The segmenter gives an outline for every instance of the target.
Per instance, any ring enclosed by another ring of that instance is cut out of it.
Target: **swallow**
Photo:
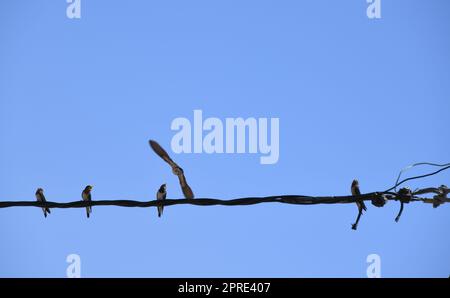
[[[167,193],[166,190],[166,184],[162,184],[157,192],[156,196],[157,200],[165,200],[166,198]],[[163,213],[164,206],[159,206],[159,204],[157,208],[158,210],[158,217],[161,217]]]
[[[43,190],[42,188],[38,188],[35,194],[36,198],[38,202],[46,202],[46,199],[44,195]],[[49,208],[45,207],[42,207],[43,212],[45,217],[47,217],[47,213],[49,214],[51,213]]]
[[[352,229],[355,230],[356,230],[361,216],[363,212],[364,211],[362,210],[367,211],[367,208],[363,200],[359,200],[356,202],[358,209],[358,214],[356,222],[353,224],[352,225]],[[351,188],[351,192],[353,196],[357,196],[361,195],[358,179],[357,181],[356,179],[352,181]]]
[[[82,197],[83,201],[90,201],[92,200],[91,195],[91,191],[93,187],[94,186],[88,185],[87,185],[83,191],[82,193]],[[87,206],[86,209],[86,213],[88,218],[90,217],[90,213],[92,213],[92,206]]]
[[[181,188],[184,195],[186,199],[193,199],[194,195],[192,190],[188,184],[184,174],[184,170],[177,164],[172,160],[168,154],[156,141],[152,140],[149,141],[150,146],[157,155],[161,157],[164,161],[170,165],[172,169],[172,173],[178,177]]]

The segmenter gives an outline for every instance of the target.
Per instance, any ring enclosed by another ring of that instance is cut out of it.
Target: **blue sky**
[[[193,120],[193,110],[201,109],[205,117],[280,118],[280,159],[275,165],[260,165],[258,154],[172,154],[183,167],[197,197],[230,198],[281,194],[348,195],[352,179],[359,178],[363,193],[391,187],[401,167],[420,161],[450,162],[448,131],[450,100],[450,2],[445,0],[423,1],[414,0],[382,1],[382,20],[369,20],[366,15],[366,1],[272,1],[258,0],[236,1],[82,1],[81,19],[66,18],[66,1],[6,1],[0,3],[0,200],[33,200],[36,187],[43,187],[48,200],[64,202],[79,200],[84,185],[94,184],[93,199],[153,200],[160,184],[167,181],[169,198],[180,198],[182,194],[168,166],[149,150],[147,140],[153,138],[170,151],[170,142],[175,133],[170,128],[172,120],[180,116]],[[370,205],[356,232],[349,228],[358,213],[355,205],[298,206],[278,204],[232,207],[203,207],[184,205],[167,207],[159,219],[155,208],[94,207],[91,219],[86,219],[84,209],[55,209],[46,220],[37,208],[0,208],[0,277],[66,277],[67,255],[80,255],[82,277],[366,277],[366,256],[375,253],[381,257],[381,274],[385,277],[448,277],[450,273],[449,205],[435,209],[420,203],[407,205],[400,223],[393,222],[399,206],[392,202],[380,209]],[[411,188],[449,184],[450,173],[410,183]],[[408,174],[422,173],[428,169],[417,169]]]

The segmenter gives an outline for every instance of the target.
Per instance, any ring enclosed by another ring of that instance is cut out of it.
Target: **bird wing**
[[[168,154],[156,141],[152,140],[150,140],[149,143],[150,146],[157,155],[159,156],[165,161],[173,168],[179,168],[179,166],[172,160]]]
[[[36,197],[37,201],[44,202],[46,202],[46,200],[45,196],[41,193],[36,193]]]
[[[83,191],[82,193],[82,197],[84,201],[90,201],[91,199],[91,194],[87,192]]]
[[[362,210],[367,211],[367,208],[363,200],[360,200],[356,202],[358,209]],[[352,187],[352,195],[357,196],[361,195],[361,193],[359,187]]]
[[[47,202],[44,194],[41,195],[42,202]],[[50,214],[51,213],[50,209],[46,207],[45,210],[46,212]]]
[[[156,196],[157,200],[164,200],[166,197],[166,193],[162,193],[159,191],[158,191]]]
[[[357,195],[361,195],[361,193],[359,187],[352,187],[352,195],[357,196]]]

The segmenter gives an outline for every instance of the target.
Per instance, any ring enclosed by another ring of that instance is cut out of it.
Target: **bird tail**
[[[361,201],[361,206],[364,211],[367,211],[367,208],[364,202],[365,201]]]
[[[158,207],[158,217],[161,217],[163,213],[163,207]]]
[[[86,207],[86,210],[87,218],[91,217],[90,216],[90,211],[89,207]]]
[[[51,212],[49,208],[46,208],[46,212],[50,214],[51,214]]]
[[[367,208],[364,202],[365,201],[357,201],[356,203],[358,207],[358,209],[360,212],[365,211],[367,211]]]

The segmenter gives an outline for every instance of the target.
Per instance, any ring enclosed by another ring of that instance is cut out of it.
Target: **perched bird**
[[[44,195],[43,190],[42,188],[38,188],[35,194],[36,198],[38,202],[46,202],[46,199]],[[45,217],[47,217],[47,213],[50,214],[51,212],[49,208],[45,207],[42,208]]]
[[[91,191],[93,187],[94,186],[88,185],[87,185],[83,191],[82,193],[82,197],[83,201],[91,201]],[[87,216],[88,218],[90,217],[90,213],[92,213],[92,206],[87,206],[86,209]]]
[[[166,190],[166,184],[162,184],[156,194],[157,200],[165,200],[166,198],[167,193]],[[158,217],[161,217],[163,213],[164,206],[159,206],[157,207],[158,211]]]
[[[359,187],[359,183],[357,179],[353,180],[351,187],[351,192],[353,196],[357,196],[361,195],[360,189]],[[356,202],[357,205],[359,210],[362,209],[365,211],[367,211],[367,209],[365,205],[364,201],[360,201]]]
[[[168,154],[156,141],[152,140],[149,141],[150,146],[157,155],[159,156],[171,166],[173,174],[177,176],[178,176],[179,182],[183,193],[186,199],[193,199],[194,195],[192,190],[188,184],[186,179],[184,173],[183,169],[179,166],[172,160]]]
[[[362,214],[363,210],[366,211],[367,209],[366,205],[365,205],[364,201],[360,200],[359,199],[356,203],[359,211],[357,219],[355,223],[353,224],[352,225],[352,229],[356,230],[359,222],[359,220]],[[361,195],[358,179],[357,181],[356,179],[352,181],[351,188],[351,192],[353,196],[357,196]]]

